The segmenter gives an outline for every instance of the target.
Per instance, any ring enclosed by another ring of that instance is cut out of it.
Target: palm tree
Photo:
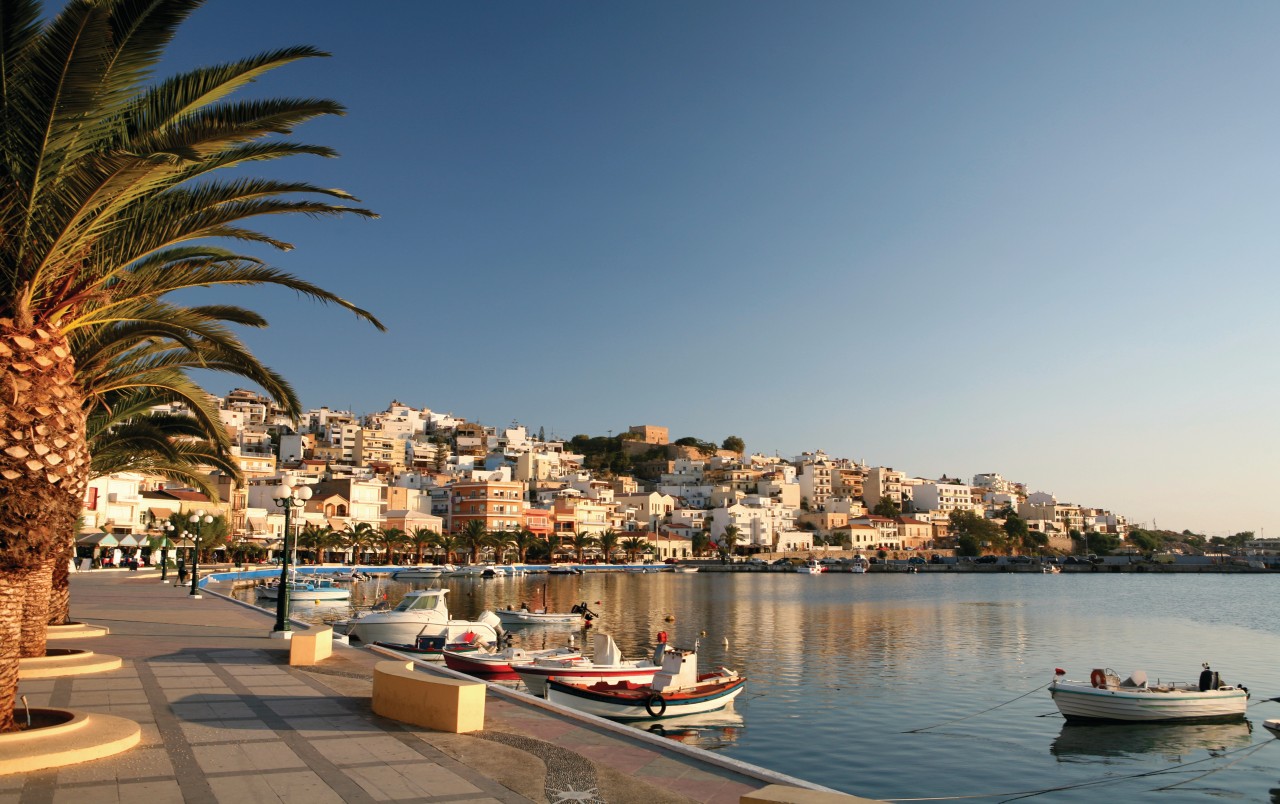
[[[0,0],[0,59],[5,79],[0,83],[0,311],[0,413],[11,426],[0,445],[0,732],[12,731],[18,653],[44,644],[43,627],[23,636],[23,610],[31,597],[47,596],[57,555],[74,524],[88,479],[87,400],[71,340],[76,334],[114,323],[145,322],[168,329],[179,339],[220,315],[164,300],[169,294],[189,288],[228,284],[277,284],[340,305],[377,324],[370,314],[307,282],[208,241],[215,237],[284,248],[288,245],[243,224],[264,214],[372,214],[344,204],[351,196],[305,183],[244,177],[212,181],[213,171],[299,154],[334,156],[332,150],[278,138],[309,119],[343,112],[337,104],[319,99],[234,101],[234,92],[284,64],[325,54],[302,46],[195,71],[154,84],[151,77],[176,29],[198,4],[189,0],[88,0],[72,3],[46,23],[37,0]]]
[[[390,565],[395,565],[395,555],[397,548],[404,546],[409,541],[403,529],[392,527],[377,531],[381,543],[386,553],[386,563]]]
[[[504,563],[506,559],[506,555],[508,551],[516,546],[515,541],[515,533],[509,531],[504,530],[493,532],[490,536],[490,543],[495,549],[495,561],[498,563]]]
[[[453,535],[446,532],[437,534],[433,540],[433,547],[442,551],[444,558],[444,563],[448,564],[453,562],[454,552],[459,548],[459,540]]]
[[[606,563],[610,561],[613,554],[618,548],[622,536],[610,527],[600,534],[597,540],[599,546],[603,554]]]
[[[295,544],[300,548],[309,551],[313,559],[317,564],[324,563],[322,551],[330,541],[329,537],[333,530],[329,525],[318,526],[308,522],[296,536]]]
[[[434,540],[440,535],[435,531],[424,527],[415,527],[408,535],[409,542],[414,546],[415,552],[415,564],[422,564],[423,550],[432,545]]]
[[[582,533],[578,534],[574,534],[571,541],[572,546],[576,554],[578,563],[583,563],[585,559],[585,551],[590,547],[595,546],[598,542],[596,537],[588,533]]]
[[[368,522],[360,522],[348,527],[342,534],[344,546],[352,552],[353,563],[358,566],[362,564],[362,554],[370,548],[378,539],[378,530]]]
[[[722,552],[733,552],[737,545],[737,541],[741,531],[736,525],[728,525],[724,530],[718,545],[722,548]]]
[[[470,564],[479,563],[481,550],[490,544],[489,533],[483,520],[467,520],[462,529],[457,535],[458,542],[460,546],[470,551]]]
[[[531,549],[542,541],[541,537],[526,529],[522,529],[514,535],[514,543],[518,553],[519,562],[523,564],[527,562],[527,558]]]
[[[621,545],[627,556],[629,561],[635,563],[636,556],[646,551],[649,547],[649,541],[646,537],[633,536],[622,540]]]
[[[706,552],[710,544],[710,537],[708,531],[704,530],[693,534],[691,538],[691,547],[695,556],[700,556]]]

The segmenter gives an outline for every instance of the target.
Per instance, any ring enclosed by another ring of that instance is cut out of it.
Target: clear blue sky
[[[301,42],[332,51],[334,58],[292,66],[261,82],[266,94],[331,96],[349,106],[349,116],[305,126],[300,137],[339,148],[342,159],[283,163],[279,172],[350,190],[383,216],[379,221],[271,221],[270,230],[299,246],[275,262],[374,310],[391,328],[388,334],[286,294],[233,297],[269,314],[272,330],[246,336],[267,362],[287,372],[307,404],[381,410],[392,398],[500,426],[514,419],[565,437],[651,423],[712,441],[739,434],[751,450],[788,455],[815,448],[928,477],[994,471],[1070,502],[1110,508],[1149,525],[1222,534],[1248,529],[1277,535],[1277,252],[1280,248],[1280,5],[1272,3],[770,2],[485,2],[356,4],[331,0],[214,1],[195,15],[174,45],[170,66],[216,61]],[[209,388],[224,393],[234,382],[214,377]]]

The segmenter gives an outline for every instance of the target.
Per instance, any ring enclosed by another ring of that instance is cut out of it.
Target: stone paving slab
[[[141,745],[118,756],[49,771],[0,777],[0,804],[37,804],[269,802],[320,804],[327,802],[608,802],[612,804],[727,803],[772,781],[706,763],[491,694],[484,731],[466,735],[435,733],[378,717],[369,708],[372,666],[384,657],[343,645],[318,668],[291,668],[287,663],[287,642],[268,638],[274,617],[207,594],[197,601],[148,575],[85,572],[72,578],[72,611],[74,619],[110,628],[110,635],[93,639],[93,650],[125,659],[121,669],[89,676],[21,682],[20,691],[34,705],[67,706],[129,717],[143,726]]]

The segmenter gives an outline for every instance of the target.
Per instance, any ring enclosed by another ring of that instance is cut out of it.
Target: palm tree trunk
[[[23,571],[5,570],[0,572],[0,701],[7,702],[6,706],[0,706],[0,734],[18,730],[14,717],[14,704],[17,696],[19,660],[19,644],[21,639],[22,609],[24,598],[24,582],[27,573]]]
[[[56,558],[56,554],[38,567],[28,572],[25,584],[21,624],[21,641],[19,647],[19,654],[21,658],[43,657],[46,652],[46,643],[53,573],[53,562]]]
[[[70,567],[75,555],[75,542],[73,537],[64,541],[52,564],[52,587],[48,612],[48,625],[62,625],[70,622]]]
[[[29,573],[43,569],[58,553],[63,540],[75,529],[76,518],[83,502],[89,464],[82,393],[74,378],[74,362],[65,336],[30,324],[0,318],[0,587],[9,587],[0,606],[0,729],[13,728],[13,688],[4,686],[11,678],[16,685],[18,654],[43,655],[52,568],[40,575],[44,580],[31,589]],[[44,592],[40,623],[29,622],[28,634],[22,635],[24,596]]]

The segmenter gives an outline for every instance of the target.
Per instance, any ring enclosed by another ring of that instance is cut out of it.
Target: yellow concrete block
[[[781,785],[770,785],[740,797],[740,804],[854,804],[858,802],[872,802],[876,801],[842,793],[798,788]]]
[[[382,661],[375,666],[372,695],[372,708],[377,715],[443,732],[462,733],[484,729],[486,685],[482,682],[463,680],[414,671],[412,662]]]
[[[291,666],[307,666],[316,664],[332,655],[332,643],[333,631],[330,626],[320,628],[313,628],[305,632],[294,633],[290,640],[290,657],[289,662]]]

